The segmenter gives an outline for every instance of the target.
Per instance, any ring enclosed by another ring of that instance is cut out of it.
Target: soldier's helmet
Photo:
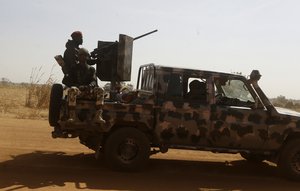
[[[72,39],[82,39],[83,37],[82,32],[80,31],[74,31],[71,35]]]
[[[201,82],[197,80],[193,80],[189,85],[190,90],[196,90],[200,88],[201,84]]]
[[[86,55],[84,56],[89,57],[90,55],[89,51],[88,50],[84,48],[80,48],[78,51],[78,55]]]
[[[83,42],[83,36],[81,31],[74,31],[71,35],[71,36],[73,40],[74,41],[79,45],[81,45]]]

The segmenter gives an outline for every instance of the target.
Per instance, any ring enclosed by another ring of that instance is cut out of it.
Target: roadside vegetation
[[[42,79],[44,75],[41,67],[37,68],[33,68],[30,77],[29,83],[14,83],[9,80],[5,78],[1,78],[0,85],[0,117],[5,117],[27,119],[47,119],[48,115],[48,111],[50,94],[52,84],[55,82],[50,74],[47,80],[43,82]]]
[[[281,95],[276,98],[272,98],[271,101],[274,106],[279,107],[291,109],[296,111],[300,112],[300,100],[289,99],[284,96]]]

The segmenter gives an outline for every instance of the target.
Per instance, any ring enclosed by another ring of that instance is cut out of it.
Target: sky
[[[300,21],[300,1],[295,0],[158,0],[144,1],[140,0],[37,0],[0,0],[0,53],[0,78],[6,78],[13,82],[30,82],[30,76],[36,76],[42,84],[50,77],[60,83],[63,76],[60,68],[56,63],[53,57],[64,52],[66,43],[73,31],[78,30],[82,31],[84,38],[83,46],[91,51],[97,47],[97,41],[117,41],[120,33],[135,37],[156,29],[159,31],[144,38],[134,41],[132,67],[132,84],[136,84],[137,72],[140,65],[151,63],[168,66],[225,72],[229,73],[240,72],[247,77],[253,69],[259,70],[262,76],[259,83],[268,97],[273,98],[282,95],[290,99],[300,99],[300,74]]]

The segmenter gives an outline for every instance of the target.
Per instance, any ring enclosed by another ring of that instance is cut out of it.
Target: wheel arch
[[[124,121],[120,122],[117,122],[113,125],[109,131],[104,137],[104,145],[108,137],[114,133],[116,131],[123,128],[134,128],[140,131],[146,135],[150,142],[154,141],[153,140],[153,135],[151,130],[145,123],[132,121]]]
[[[299,131],[295,131],[297,132],[293,131],[289,133],[286,137],[283,142],[283,144],[282,144],[280,149],[281,149],[289,142],[295,140],[300,140],[300,131],[298,132]]]
[[[278,150],[275,153],[273,161],[276,163],[278,163],[278,161],[279,161],[282,154],[282,152],[288,143],[295,140],[300,140],[300,132],[291,131],[285,138],[282,143]]]

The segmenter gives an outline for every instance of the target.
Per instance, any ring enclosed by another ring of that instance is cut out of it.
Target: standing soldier
[[[72,40],[68,40],[68,41],[65,46],[66,46],[66,50],[65,50],[63,58],[64,62],[64,65],[62,66],[62,70],[64,74],[63,83],[63,84],[70,87],[70,80],[71,82],[70,75],[72,70],[76,65],[78,62],[78,57],[79,45],[82,45],[83,41],[83,36],[81,32],[80,31],[76,31],[71,34]]]

